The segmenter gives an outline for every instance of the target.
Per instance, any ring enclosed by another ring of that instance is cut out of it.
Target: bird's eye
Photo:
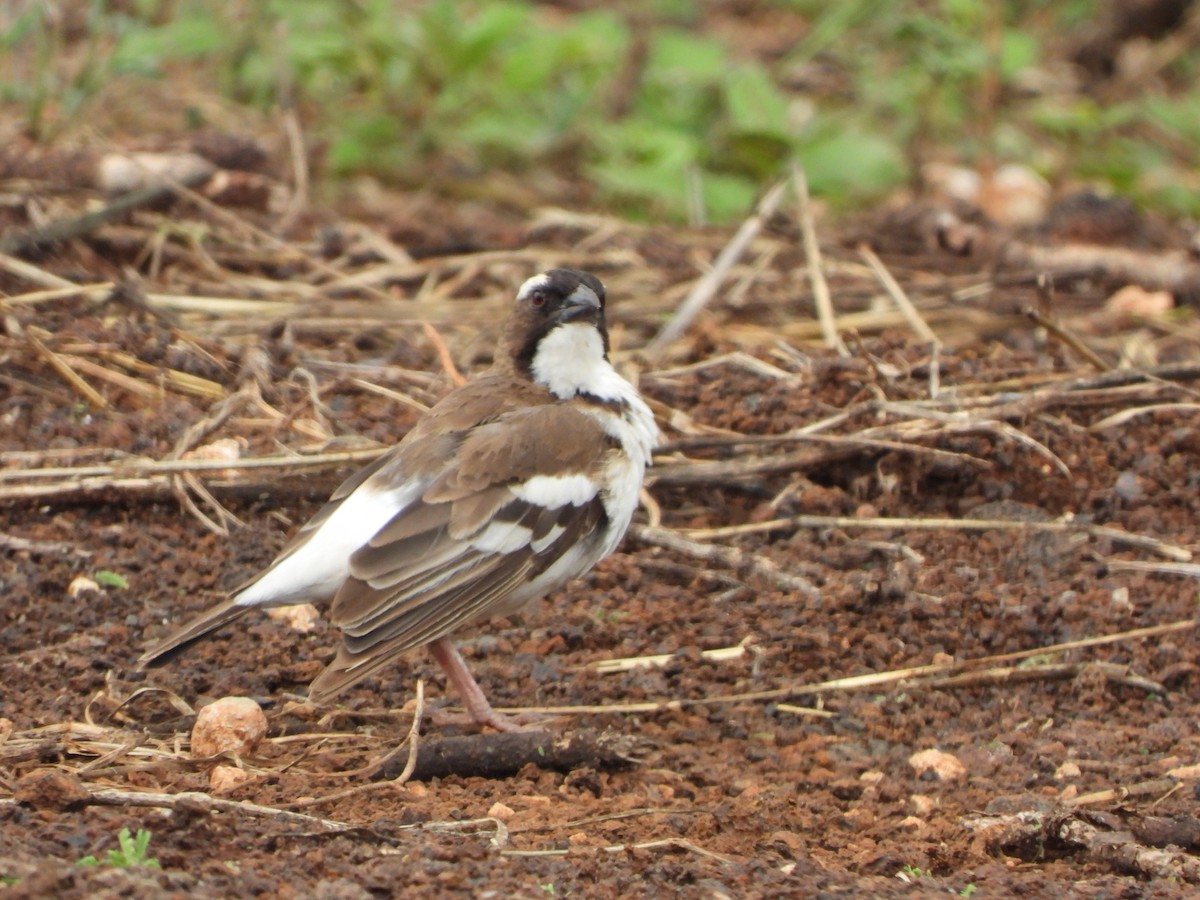
[[[536,308],[544,306],[546,302],[546,296],[544,292],[539,290],[530,294],[529,301],[532,306]]]

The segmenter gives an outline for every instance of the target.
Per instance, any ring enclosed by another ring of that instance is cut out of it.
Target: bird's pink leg
[[[502,732],[516,732],[531,730],[517,719],[505,716],[495,711],[489,702],[451,639],[443,636],[431,642],[428,647],[434,658],[444,671],[453,687],[463,699],[466,709],[472,720],[480,726],[485,725]]]

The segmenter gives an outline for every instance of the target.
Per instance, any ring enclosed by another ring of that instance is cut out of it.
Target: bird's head
[[[609,341],[605,320],[605,290],[603,284],[591,273],[570,269],[553,269],[528,279],[517,292],[514,311],[510,320],[507,343],[517,370],[562,397],[588,390],[588,380],[596,377],[596,369],[608,366]]]

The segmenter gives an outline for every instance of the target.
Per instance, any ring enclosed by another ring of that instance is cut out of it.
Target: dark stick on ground
[[[151,185],[121,194],[100,209],[76,217],[53,221],[43,226],[12,233],[0,239],[0,253],[18,255],[37,250],[44,250],[55,244],[89,233],[112,221],[120,218],[132,210],[154,205],[173,197],[177,190],[173,185],[164,183]],[[180,184],[188,188],[196,186],[211,177],[211,172],[203,172],[181,180]]]
[[[626,734],[583,730],[560,734],[541,732],[493,733],[422,740],[412,780],[424,780],[451,775],[497,778],[511,776],[531,762],[545,769],[565,772],[580,768],[607,769],[627,768],[638,762],[634,757],[635,739]],[[379,779],[395,779],[404,767],[406,760],[398,757],[382,768],[375,777]]]

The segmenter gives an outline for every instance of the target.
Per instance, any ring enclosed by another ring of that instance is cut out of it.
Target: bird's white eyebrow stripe
[[[531,277],[524,282],[518,290],[517,297],[518,301],[525,299],[532,291],[548,287],[550,283],[550,278],[545,272]]]

